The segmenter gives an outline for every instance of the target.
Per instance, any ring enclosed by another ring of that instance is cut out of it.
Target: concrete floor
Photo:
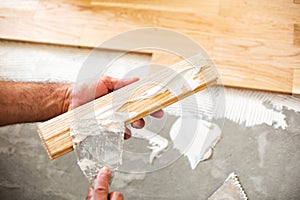
[[[129,174],[121,173],[116,176],[111,189],[123,192],[126,199],[207,199],[223,182],[232,171],[237,173],[250,199],[286,199],[293,200],[300,199],[300,114],[289,111],[283,111],[287,116],[287,122],[289,126],[286,130],[277,129],[264,125],[248,128],[238,125],[226,120],[223,129],[223,137],[217,145],[212,159],[199,164],[196,170],[191,170],[186,157],[182,157],[171,165],[161,170],[144,174]],[[50,161],[36,132],[36,124],[19,124],[0,128],[0,199],[7,200],[21,199],[58,200],[71,200],[84,199],[88,186],[87,181],[76,164],[76,158],[74,153],[70,153],[53,161]]]
[[[187,157],[182,157],[171,165],[161,170],[144,174],[129,174],[121,173],[116,176],[111,189],[123,192],[126,199],[207,199],[223,182],[232,171],[237,173],[250,199],[254,200],[267,199],[293,200],[300,199],[300,114],[285,109],[284,113],[287,117],[288,128],[286,130],[276,129],[266,125],[261,125],[249,129],[225,119],[222,138],[216,147],[212,159],[199,164],[196,170],[191,170]],[[88,182],[76,164],[76,157],[74,153],[70,153],[53,161],[49,160],[36,131],[37,123],[31,124],[19,124],[0,128],[0,199],[7,200],[21,199],[26,200],[77,200],[85,198],[88,186]],[[76,80],[76,72],[82,64],[89,52],[81,49],[9,42],[0,42],[0,53],[3,59],[0,60],[1,70],[0,76],[6,80],[33,81],[61,80],[70,81]],[[117,66],[127,67],[138,66],[149,61],[149,57],[132,55],[131,57],[119,62]],[[114,52],[106,52],[105,56],[113,56]],[[20,62],[16,62],[14,58],[19,58]]]

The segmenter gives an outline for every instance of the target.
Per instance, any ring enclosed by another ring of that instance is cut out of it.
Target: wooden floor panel
[[[293,93],[296,94],[300,94],[300,69],[296,69],[295,68],[294,73],[293,82],[294,80],[293,85]]]
[[[299,5],[293,3],[292,0],[275,0],[277,1],[271,0],[220,0],[220,10],[219,15],[226,17],[231,17],[250,20],[256,19],[260,21],[270,21],[274,23],[296,23],[300,21]]]
[[[101,6],[112,7],[125,8],[144,9],[151,10],[168,11],[177,12],[181,12],[198,13],[200,8],[200,11],[205,11],[206,13],[213,14],[218,14],[219,10],[219,0],[201,0],[203,1],[187,0],[184,1],[180,0],[150,0],[152,1],[146,0],[91,0],[91,5],[94,6]]]
[[[219,38],[215,40],[212,58],[221,61],[230,61],[235,62],[238,66],[240,62],[243,65],[255,65],[259,68],[264,67],[273,67],[282,68],[282,70],[290,68],[300,68],[300,47],[291,44],[277,43],[265,41],[252,40],[234,39]]]
[[[17,0],[2,0],[0,4],[0,38],[77,46],[95,47],[110,38],[123,32],[145,27],[157,27],[168,28],[187,35],[201,45],[215,61],[225,84],[228,86],[270,90],[291,93],[293,89],[293,70],[300,68],[300,27],[300,3],[296,0],[201,0],[188,0],[184,2],[177,0],[156,0],[152,1],[140,0],[125,1],[121,0],[31,0],[27,1]],[[281,75],[270,78],[268,70],[281,73]],[[158,62],[160,58],[163,63],[167,60],[165,56],[154,56],[154,60]],[[283,83],[284,76],[286,76],[286,86],[277,86],[274,82]],[[119,44],[112,47],[112,49],[123,49],[125,45]],[[258,71],[259,78],[254,78],[255,71]],[[264,75],[265,72],[266,79],[260,81],[256,79],[263,79]]]
[[[295,45],[300,46],[300,24],[295,24],[294,27],[294,43]]]

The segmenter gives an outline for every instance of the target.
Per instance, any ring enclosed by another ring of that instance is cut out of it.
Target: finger
[[[101,79],[105,85],[106,85],[109,90],[115,90],[123,87],[139,80],[139,78],[133,78],[123,79],[119,79],[107,76],[106,76]]]
[[[93,189],[91,188],[88,189],[88,193],[86,199],[87,200],[91,200],[93,195]]]
[[[114,89],[118,89],[133,83],[139,80],[139,78],[127,78],[129,79],[124,79],[118,80],[120,81],[116,83],[114,87]]]
[[[131,132],[126,126],[125,129],[124,138],[125,140],[130,138],[131,136]]]
[[[108,193],[109,189],[108,188],[110,176],[110,169],[106,167],[102,167],[104,168],[101,168],[98,174],[95,185],[94,190],[94,200],[107,200]]]
[[[112,192],[108,195],[110,196],[109,200],[123,200],[124,198],[123,194],[119,192]]]
[[[132,127],[135,128],[140,129],[144,127],[145,125],[145,121],[142,119],[138,119],[140,120],[135,121],[132,123],[131,124]]]
[[[153,116],[152,117],[158,118],[162,118],[164,114],[163,110],[159,110],[149,115]]]

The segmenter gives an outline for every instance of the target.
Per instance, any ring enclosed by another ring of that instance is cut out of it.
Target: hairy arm
[[[58,115],[63,113],[67,111],[69,105],[66,100],[70,92],[70,84],[48,83],[40,83],[18,82],[0,82],[0,126],[18,123],[29,122],[42,121],[47,120]]]
[[[73,90],[75,84],[49,83],[12,82],[0,82],[0,126],[18,123],[44,121],[52,118],[95,99],[96,98],[103,96],[112,91],[123,87],[132,83],[138,80],[137,78],[127,79],[117,79],[109,76],[99,77],[99,81],[95,84],[89,81],[79,84],[75,90]],[[137,128],[142,128],[144,125],[144,120],[140,119],[132,123],[132,127]],[[160,110],[150,115],[157,118],[163,117],[163,111]],[[130,135],[129,129],[126,129],[125,135]]]

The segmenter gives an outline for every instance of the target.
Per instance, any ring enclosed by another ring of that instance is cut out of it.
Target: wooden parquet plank
[[[299,57],[300,53],[299,44],[300,7],[296,2],[283,0],[274,1],[268,0],[205,0],[201,1],[195,0],[188,0],[189,3],[176,0],[172,1],[162,0],[156,0],[152,1],[140,0],[127,1],[115,0],[30,0],[35,6],[29,7],[24,4],[25,1],[16,0],[10,1],[6,0],[0,2],[0,38],[86,47],[96,47],[106,40],[123,32],[145,27],[167,28],[184,34],[193,39],[206,50],[216,62],[225,84],[228,86],[286,92],[292,92],[292,79],[293,69],[299,68]],[[131,41],[125,41],[112,46],[105,47],[110,49],[126,50],[126,43]],[[260,80],[264,74],[271,83],[269,84],[265,81],[252,81],[252,75],[256,70]],[[168,63],[166,56],[154,55],[153,61]],[[275,80],[282,81],[285,76],[291,79],[283,86],[275,86]],[[266,70],[281,73],[271,79]],[[246,77],[242,83],[238,73],[242,77]],[[162,38],[161,42],[167,42],[166,38]]]

